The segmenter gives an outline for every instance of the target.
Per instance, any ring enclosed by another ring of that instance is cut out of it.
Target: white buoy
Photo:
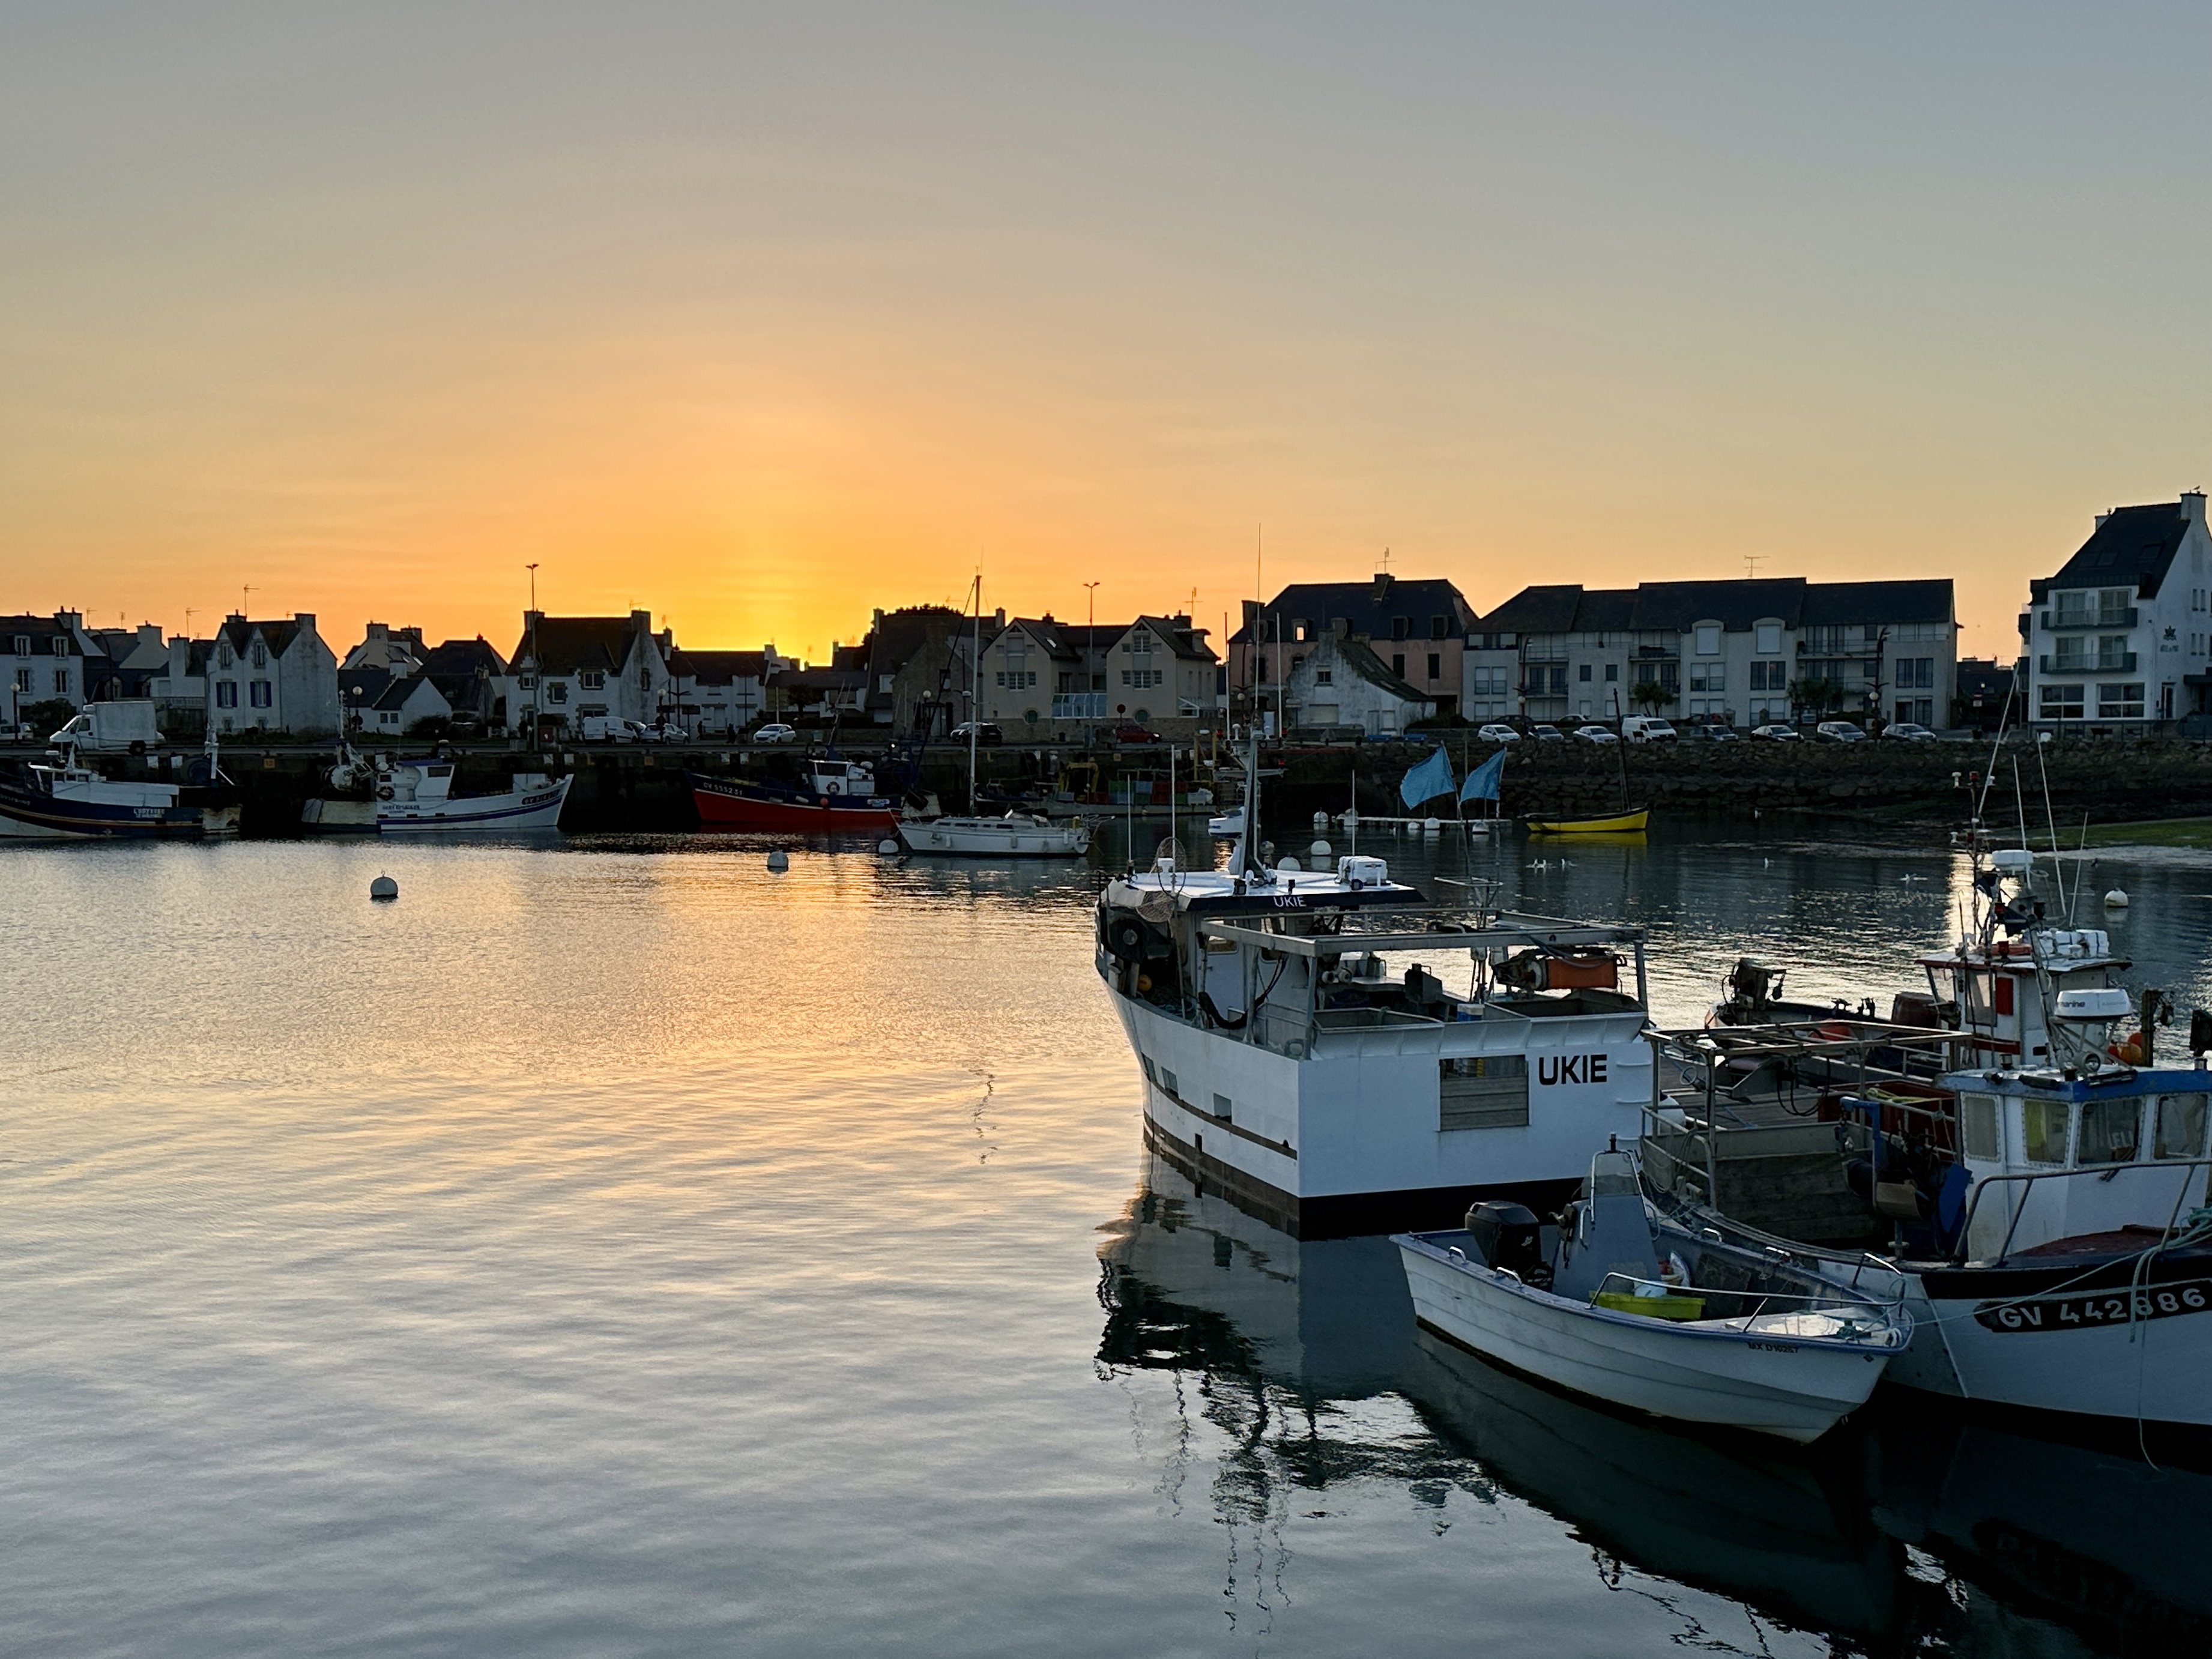
[[[1310,847],[1310,855],[1319,863],[1327,860],[1333,854],[1333,849],[1329,842],[1325,840],[1316,839]]]
[[[1279,872],[1299,872],[1303,867],[1295,856],[1285,856],[1276,866]]]
[[[386,875],[380,875],[371,882],[368,894],[373,902],[395,902],[398,895],[398,884],[395,879]]]
[[[779,872],[787,870],[789,862],[788,854],[780,848],[770,851],[767,858],[767,869],[772,872]]]
[[[895,855],[901,850],[901,844],[896,839],[886,837],[878,842],[876,849],[880,855]]]
[[[1316,811],[1313,815],[1313,828],[1318,832],[1327,829],[1328,823],[1328,816],[1325,811]]]
[[[2130,896],[2124,890],[2116,888],[2107,891],[2104,896],[2104,904],[2110,908],[2127,908],[2130,902]]]
[[[1433,817],[1424,819],[1421,828],[1425,834],[1436,834],[1440,832],[1441,827],[1440,820]]]

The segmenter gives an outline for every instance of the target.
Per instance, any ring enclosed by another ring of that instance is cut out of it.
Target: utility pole
[[[542,675],[539,667],[537,621],[538,611],[535,596],[535,572],[538,566],[537,562],[526,563],[529,584],[529,607],[527,616],[529,628],[530,695],[523,710],[526,717],[525,736],[534,740],[538,732],[538,715]]]

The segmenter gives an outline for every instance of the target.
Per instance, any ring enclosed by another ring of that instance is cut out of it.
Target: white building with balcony
[[[2031,597],[2020,618],[2027,683],[2027,718],[2040,728],[2113,733],[2140,732],[2207,711],[2212,689],[2212,535],[2208,535],[2204,494],[2189,491],[2174,502],[2116,507],[2098,516],[2093,533],[2056,575],[2031,581]]]

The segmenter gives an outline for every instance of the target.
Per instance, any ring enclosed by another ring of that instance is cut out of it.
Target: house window
[[[1316,667],[1314,678],[1316,685],[1328,685],[1333,684],[1333,668],[1326,666]]]
[[[1391,638],[1395,641],[1402,641],[1411,637],[1411,619],[1407,616],[1393,617]]]
[[[258,678],[251,682],[249,689],[251,706],[258,708],[269,708],[273,707],[272,683],[267,680]]]
[[[538,683],[536,678],[531,675],[518,676],[518,688],[522,690],[534,690]]]
[[[1718,623],[1699,623],[1694,630],[1694,647],[1696,654],[1702,656],[1717,655],[1721,648],[1722,629]]]
[[[1726,690],[1724,664],[1715,663],[1711,665],[1693,664],[1691,670],[1690,690],[1693,691],[1721,692]]]
[[[1393,654],[1391,663],[1393,674],[1402,678],[1406,671],[1406,658],[1403,653]]]
[[[1426,660],[1427,679],[1432,683],[1441,678],[1441,653],[1431,653],[1427,654]]]
[[[223,708],[233,708],[238,707],[238,688],[234,682],[219,682],[216,686],[216,707]]]
[[[1471,695],[1478,696],[1502,696],[1507,695],[1509,688],[1507,670],[1501,666],[1490,667],[1476,666],[1471,672],[1469,688]]]
[[[1121,681],[1122,686],[1139,690],[1157,687],[1164,683],[1164,671],[1145,669],[1122,670]]]
[[[1593,678],[1593,668],[1591,665],[1585,663],[1579,665],[1577,672],[1577,680],[1583,683],[1590,683]]]
[[[565,680],[556,680],[548,684],[546,690],[548,702],[564,705],[568,700],[568,687]]]
[[[58,694],[66,694],[69,690],[69,672],[65,669],[58,669],[53,672],[53,690]]]
[[[265,669],[268,659],[265,645],[257,640],[252,652],[253,666],[258,669]]]
[[[2084,688],[2080,684],[2046,684],[2040,688],[2039,717],[2045,720],[2080,720],[2084,718]]]
[[[33,691],[33,671],[27,667],[16,669],[15,678],[15,689],[20,692],[27,693]]]
[[[1434,640],[1442,640],[1449,636],[1448,631],[1449,618],[1438,614],[1431,618],[1430,637]]]
[[[218,647],[217,658],[217,667],[227,670],[233,666],[235,659],[228,646],[225,644]]]
[[[1616,663],[1605,664],[1604,678],[1607,683],[1617,683],[1620,678],[1620,665]]]
[[[603,690],[605,683],[605,671],[582,671],[578,675],[578,685],[584,690]]]
[[[1935,684],[1935,659],[1931,658],[1919,659],[1900,659],[1897,664],[1896,688],[1899,690],[1931,690]]]
[[[1778,623],[1760,623],[1755,628],[1755,650],[1762,654],[1778,654],[1782,650],[1782,625]]]
[[[27,635],[18,635],[14,637],[14,654],[20,656],[27,656],[31,654],[31,638]]]
[[[1147,632],[1139,630],[1131,635],[1127,648],[1132,655],[1150,655],[1153,651],[1154,641]]]
[[[2140,683],[2124,684],[2099,684],[2098,688],[2098,717],[2101,720],[2141,720],[2143,715],[2143,684]]]

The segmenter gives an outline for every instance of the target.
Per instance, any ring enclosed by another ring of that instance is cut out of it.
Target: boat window
[[[2069,1110],[2066,1102],[2030,1097],[2021,1102],[2023,1130],[2022,1153],[2027,1162],[2061,1165],[2066,1162]]]
[[[2200,1093],[2161,1096],[2158,1103],[2154,1156],[2161,1158],[2188,1158],[2203,1156],[2207,1123],[2207,1096]]]
[[[1171,1096],[1179,1096],[1179,1085],[1176,1073],[1172,1071],[1163,1069],[1160,1074],[1161,1086],[1166,1093]]]
[[[452,775],[453,768],[448,766],[432,766],[427,769],[428,776],[434,778],[441,778],[448,777]]]
[[[2086,1103],[2082,1109],[2077,1162],[2083,1165],[2133,1163],[2138,1155],[2142,1102],[2140,1097],[2123,1097]]]
[[[1522,1054],[1502,1054],[1442,1060],[1440,1063],[1439,1129],[1444,1131],[1527,1127],[1529,1118],[1527,1057]]]
[[[1970,971],[1961,971],[1955,975],[1963,1023],[1969,1029],[1986,1027],[1990,1020],[1987,996],[1987,981],[1984,975]]]
[[[1996,1097],[1984,1094],[1966,1094],[1961,1098],[1966,1155],[1970,1158],[1994,1163],[2001,1158],[1997,1125]]]
[[[1151,1057],[1140,1054],[1140,1064],[1148,1080],[1157,1083],[1158,1079],[1155,1066]]]

